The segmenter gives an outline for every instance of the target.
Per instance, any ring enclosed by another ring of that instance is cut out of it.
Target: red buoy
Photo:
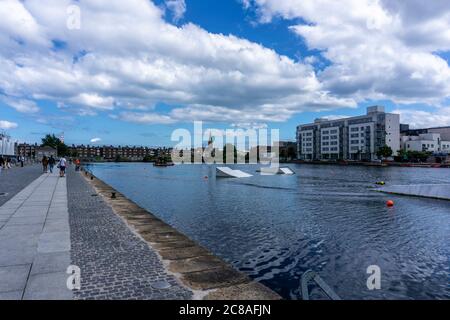
[[[386,202],[388,203],[386,203],[388,207],[394,207],[395,204],[394,201],[390,200],[388,201]]]

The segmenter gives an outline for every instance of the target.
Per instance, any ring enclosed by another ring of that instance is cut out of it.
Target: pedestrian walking
[[[42,160],[43,171],[44,173],[48,173],[48,165],[49,161],[47,157],[48,156],[44,156]]]
[[[24,159],[25,161],[24,156],[20,156],[19,158],[20,164],[21,162],[21,167],[24,167]]]
[[[80,165],[81,163],[79,159],[77,159],[79,158],[75,159],[75,164],[76,166],[75,171],[80,171]]]
[[[54,173],[53,172],[54,167],[56,163],[55,157],[54,159],[53,155],[51,155],[48,162],[49,164],[50,173]]]
[[[58,168],[59,166],[60,172],[60,177],[65,177],[65,173],[67,161],[64,157],[61,157],[59,161]]]

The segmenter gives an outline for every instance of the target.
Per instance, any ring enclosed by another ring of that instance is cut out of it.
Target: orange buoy
[[[388,203],[386,203],[388,207],[394,207],[395,204],[394,201],[390,200],[388,201],[386,202]]]

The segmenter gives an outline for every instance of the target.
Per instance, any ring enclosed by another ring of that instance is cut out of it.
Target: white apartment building
[[[388,145],[393,151],[395,156],[400,149],[400,116],[397,114],[386,113],[384,107],[380,106],[368,107],[366,115],[348,118],[334,120],[322,119],[317,119],[314,123],[297,126],[297,138],[298,158],[304,160],[365,160],[372,161],[378,159],[377,154],[379,148]]]
[[[15,147],[16,141],[14,140],[9,136],[3,133],[0,133],[0,155],[5,156],[14,156],[15,154]]]
[[[450,141],[446,141],[441,139],[441,133],[423,133],[425,134],[420,134],[416,136],[402,136],[401,139],[402,149],[408,151],[416,151],[423,152],[421,151],[440,153],[440,152],[449,153],[450,151]]]

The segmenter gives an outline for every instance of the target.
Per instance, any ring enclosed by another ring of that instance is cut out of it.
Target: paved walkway
[[[60,178],[55,174],[42,174],[3,205],[0,202],[0,300],[9,299],[14,300],[113,299],[192,299],[192,292],[179,284],[175,277],[168,273],[156,252],[130,230],[123,220],[111,209],[79,173],[69,168],[67,178]],[[69,265],[77,265],[81,270],[81,289],[73,292],[67,289],[67,280],[69,276],[66,271]],[[13,184],[11,175],[8,183]]]
[[[44,174],[30,184],[11,199],[0,207],[0,299],[72,299],[72,292],[67,289],[66,283],[68,276],[65,271],[70,264],[70,232],[68,218],[68,208],[66,178],[60,178],[55,174]]]
[[[148,244],[138,237],[112,209],[86,180],[81,175],[70,168],[67,175],[72,252],[71,250],[72,264],[81,267],[81,290],[75,291],[75,299],[102,299],[127,300],[131,299],[144,300],[165,300],[192,299],[192,292],[179,284],[175,277],[169,274],[157,254]]]
[[[42,173],[42,166],[37,164],[33,165],[28,165],[24,167],[14,167],[10,169],[6,170],[2,169],[0,172],[0,206],[4,204],[15,196],[19,192],[40,176]]]

